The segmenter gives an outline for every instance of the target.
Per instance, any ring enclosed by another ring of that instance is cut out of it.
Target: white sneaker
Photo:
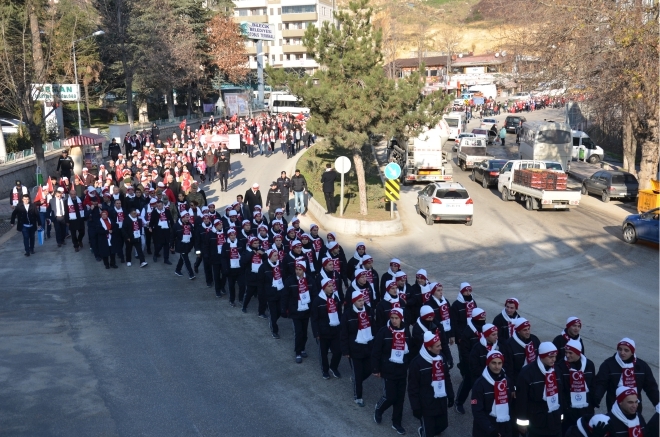
[[[126,265],[128,267],[132,266],[131,265],[131,262],[127,262]]]
[[[144,263],[143,261],[140,265],[141,268],[147,266],[148,264],[146,261]]]

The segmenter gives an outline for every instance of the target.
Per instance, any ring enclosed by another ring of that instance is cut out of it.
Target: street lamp
[[[74,40],[72,44],[73,50],[74,72],[76,85],[79,86],[77,71],[76,53],[75,46],[76,42],[79,42],[86,39],[98,36],[105,35],[105,31],[99,30],[88,36],[80,39]],[[79,87],[77,97],[77,108],[78,116],[79,134],[82,134],[82,126],[80,106],[80,89]]]

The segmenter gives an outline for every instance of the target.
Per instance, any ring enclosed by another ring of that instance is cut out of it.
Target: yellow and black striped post
[[[394,203],[400,199],[400,185],[398,179],[387,179],[385,183],[385,198],[391,202],[390,212],[393,219]]]

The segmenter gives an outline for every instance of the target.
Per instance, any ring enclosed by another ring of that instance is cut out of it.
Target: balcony
[[[234,16],[233,18],[236,23],[247,22],[264,23],[268,23],[268,16],[266,15],[249,15],[247,16]]]
[[[284,29],[283,31],[282,29],[282,35],[284,38],[293,37],[303,37],[306,31],[305,29],[287,29],[289,30]]]
[[[297,53],[305,53],[308,51],[307,50],[306,46],[300,45],[283,45],[282,48],[284,54]]]
[[[256,45],[252,45],[254,46],[246,46],[246,54],[249,55],[256,55],[257,53],[256,49]],[[264,43],[262,46],[264,55],[268,55],[269,53],[269,49],[270,47]]]
[[[286,14],[282,14],[281,17],[282,22],[301,21],[318,21],[318,15],[315,11],[310,13],[302,13]]]

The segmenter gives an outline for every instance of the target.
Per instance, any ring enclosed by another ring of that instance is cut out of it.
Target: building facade
[[[268,65],[287,69],[291,69],[311,74],[320,66],[307,53],[307,48],[302,44],[302,39],[307,28],[312,24],[320,28],[324,22],[333,22],[333,11],[336,7],[335,0],[234,0],[234,20],[238,23],[245,21],[272,24],[275,30],[275,41],[263,41],[263,52],[264,66]],[[256,71],[256,41],[248,40],[246,44],[250,68]]]

